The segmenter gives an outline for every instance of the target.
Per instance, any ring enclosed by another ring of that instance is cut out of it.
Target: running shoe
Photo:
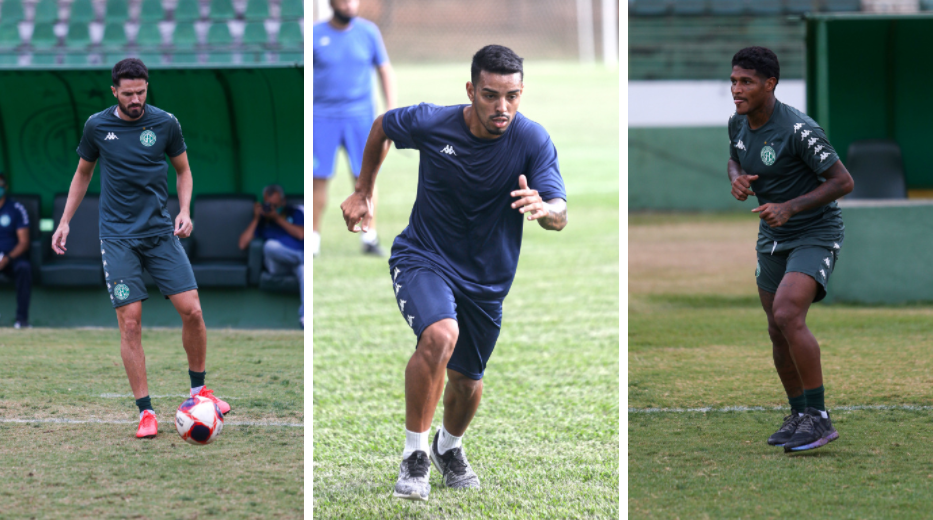
[[[797,429],[800,422],[803,418],[803,414],[800,413],[793,409],[792,408],[790,415],[784,417],[783,423],[779,430],[770,436],[767,442],[769,445],[781,447],[785,445],[791,438]]]
[[[480,483],[478,477],[469,464],[466,458],[462,447],[452,448],[443,454],[439,454],[438,447],[439,430],[435,436],[431,450],[431,460],[440,472],[445,486],[452,488],[480,488]]]
[[[156,437],[158,430],[157,420],[155,414],[152,410],[145,410],[141,415],[140,421],[136,435],[137,438],[152,438]]]
[[[809,450],[821,447],[837,439],[840,436],[833,426],[828,412],[821,412],[814,408],[808,406],[794,434],[789,441],[784,444],[784,448],[785,452],[793,452]],[[826,418],[823,417],[822,413],[826,413]]]
[[[217,405],[220,410],[222,414],[226,415],[231,409],[230,405],[224,401],[218,398],[213,395],[213,391],[204,386],[196,395],[204,397],[209,399]]]
[[[423,451],[414,451],[407,459],[401,461],[399,476],[395,487],[394,496],[402,499],[427,501],[430,490],[429,477],[431,464],[427,454]]]

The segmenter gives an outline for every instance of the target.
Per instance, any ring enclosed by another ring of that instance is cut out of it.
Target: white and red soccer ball
[[[182,403],[177,410],[175,418],[175,426],[182,439],[191,444],[202,445],[211,443],[222,431],[224,422],[223,415],[217,405],[209,399],[201,396],[193,396]]]

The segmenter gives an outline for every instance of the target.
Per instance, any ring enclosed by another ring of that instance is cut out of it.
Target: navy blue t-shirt
[[[15,248],[19,241],[17,235],[17,230],[29,227],[29,219],[28,214],[24,206],[20,203],[12,200],[7,196],[2,206],[0,206],[0,252],[7,254]]]
[[[470,296],[479,299],[498,299],[507,296],[517,268],[525,215],[510,206],[516,199],[509,194],[519,188],[518,176],[524,174],[531,189],[536,189],[543,200],[566,197],[555,147],[544,127],[517,113],[504,134],[494,139],[481,139],[471,133],[464,119],[464,105],[442,107],[424,103],[388,111],[383,118],[384,131],[397,147],[419,149],[420,159],[417,195],[408,225],[396,239],[392,249],[392,259],[426,259]]]
[[[254,236],[266,240],[272,239],[277,240],[287,247],[297,251],[303,251],[303,241],[297,239],[291,235],[281,226],[277,223],[261,219],[254,232]],[[283,211],[286,221],[297,226],[303,226],[303,205],[286,206]]]

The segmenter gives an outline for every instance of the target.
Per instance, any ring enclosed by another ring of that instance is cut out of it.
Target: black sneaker
[[[792,452],[803,451],[818,448],[827,444],[840,436],[833,426],[828,412],[826,412],[827,418],[822,417],[822,412],[812,407],[808,407],[795,432],[791,439],[784,444],[784,448],[785,452]]]
[[[784,417],[783,423],[779,430],[770,436],[767,441],[769,445],[781,447],[785,445],[791,438],[797,429],[800,422],[803,418],[803,414],[801,414],[792,408],[790,415]]]
[[[445,486],[452,488],[480,488],[480,483],[478,477],[472,469],[467,461],[462,447],[452,448],[442,455],[438,451],[438,446],[439,430],[435,436],[431,449],[431,460],[440,472]]]
[[[366,242],[362,242],[362,254],[379,257],[384,257],[385,253],[377,241],[372,243]]]
[[[394,497],[412,500],[427,501],[430,490],[429,477],[431,463],[430,462],[427,454],[423,451],[415,451],[406,459],[402,461],[399,474],[395,488]]]

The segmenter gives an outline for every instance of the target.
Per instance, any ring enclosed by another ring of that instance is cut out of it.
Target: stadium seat
[[[247,22],[243,38],[243,44],[251,46],[261,46],[268,43],[268,36],[263,22]]]
[[[725,15],[729,16],[734,15],[739,15],[743,14],[745,7],[743,0],[710,0],[711,14],[716,15]]]
[[[121,22],[111,22],[106,24],[102,43],[105,46],[111,48],[121,48],[125,46],[127,42],[124,24]]]
[[[193,209],[194,230],[192,236],[193,245],[190,259],[199,287],[246,287],[248,280],[248,251],[239,249],[238,244],[240,235],[250,222],[253,216],[254,197],[250,195],[228,194],[230,195],[200,195],[195,198]]]
[[[303,47],[303,38],[299,24],[296,22],[283,22],[279,34],[279,43],[284,47],[288,48]]]
[[[640,16],[657,16],[667,14],[671,4],[670,0],[636,0],[631,2],[630,3],[630,11],[633,15]]]
[[[194,49],[196,45],[197,41],[195,30],[193,24],[179,22],[176,27],[173,35],[172,42],[173,46],[177,49]]]
[[[26,210],[29,221],[29,241],[30,245],[27,254],[31,264],[34,282],[38,281],[39,271],[39,267],[41,263],[41,255],[42,249],[41,236],[39,228],[40,210],[41,199],[39,195],[21,194],[10,195],[7,203],[14,202],[18,202],[22,204]],[[12,282],[12,279],[0,273],[0,282]]]
[[[304,56],[303,52],[296,52],[282,52],[278,53],[278,58],[277,63],[304,63]]]
[[[819,4],[813,0],[785,0],[785,9],[788,14],[802,14],[819,11]]]
[[[860,140],[850,144],[847,155],[846,166],[855,183],[854,190],[845,198],[850,199],[903,199],[907,197],[907,192],[901,152],[898,144],[892,140]]]
[[[64,55],[64,65],[86,65],[90,64],[89,57],[86,53],[82,52],[70,52]]]
[[[51,235],[47,235],[42,246],[42,263],[39,270],[41,283],[45,286],[97,286],[104,285],[104,278],[99,233],[99,194],[87,194],[70,222],[70,231],[67,241],[67,251],[65,255],[60,256],[51,251]],[[67,197],[64,193],[55,195],[53,213],[54,228],[57,227],[63,213]]]
[[[151,23],[142,23],[135,42],[140,46],[145,47],[155,47],[160,45],[162,41],[161,34],[157,24]]]
[[[5,1],[0,4],[0,22],[5,23],[15,23],[24,20],[23,6],[21,1],[11,0],[13,1]]]
[[[70,22],[69,29],[67,38],[65,42],[66,48],[71,51],[79,51],[85,49],[90,43],[90,39],[88,25],[85,23]]]
[[[200,17],[199,13],[197,0],[179,0],[178,4],[173,14],[175,20],[181,22],[192,22]]]
[[[0,22],[0,49],[8,51],[13,49],[20,45],[21,42],[16,22]]]
[[[70,22],[75,23],[88,23],[96,18],[95,17],[94,11],[91,0],[74,0],[74,1],[71,7],[71,13],[69,19]]]
[[[225,65],[228,64],[235,63],[234,56],[231,52],[224,50],[212,50],[209,54],[208,59],[208,63],[213,64],[221,64]]]
[[[122,23],[128,20],[129,15],[128,12],[128,2],[125,0],[107,0],[106,5],[106,9],[105,20],[108,22],[118,22]]]
[[[36,6],[34,21],[37,23],[54,23],[58,18],[58,11],[57,0],[39,0]]]
[[[228,27],[226,23],[213,23],[208,31],[207,38],[207,43],[210,47],[217,48],[226,48],[230,46],[232,42],[232,38]]]
[[[706,14],[708,11],[707,0],[675,0],[673,3],[673,14],[683,16],[693,16]]]
[[[55,34],[53,25],[49,23],[44,23],[40,24],[36,24],[30,42],[33,47],[37,49],[49,49],[53,47],[58,43],[58,39]]]
[[[281,16],[283,20],[296,20],[304,17],[304,13],[302,0],[281,0]]]
[[[234,18],[235,14],[231,0],[210,0],[210,18],[216,21],[225,21]]]
[[[768,1],[751,1],[747,4],[750,14],[755,15],[774,15],[779,14],[783,11],[782,2]]]
[[[163,19],[164,13],[161,3],[161,0],[143,0],[141,7],[140,20],[144,24],[157,22]]]
[[[245,14],[245,18],[250,21],[260,21],[270,17],[268,0],[248,0],[247,7]]]

